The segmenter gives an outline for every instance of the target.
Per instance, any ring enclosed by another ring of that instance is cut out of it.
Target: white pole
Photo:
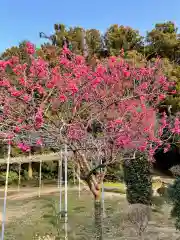
[[[65,239],[67,239],[67,229],[68,215],[67,210],[68,212],[68,199],[67,192],[68,188],[67,183],[67,169],[68,171],[67,166],[67,145],[65,145],[64,157],[65,167]]]
[[[8,143],[8,152],[7,161],[6,176],[5,186],[4,193],[4,199],[3,212],[2,217],[3,217],[2,221],[2,225],[1,240],[4,240],[5,223],[6,219],[6,208],[7,200],[8,184],[9,173],[10,159],[11,149],[11,145],[12,144]]]
[[[102,201],[102,206],[103,216],[105,216],[105,206],[104,197],[105,199],[104,194],[104,182],[102,182],[101,193],[102,199],[101,197]],[[103,171],[101,168],[101,173]],[[102,161],[101,159],[101,163],[102,165]]]
[[[62,207],[62,149],[60,152],[59,168],[59,207],[60,217],[61,219]]]
[[[41,194],[41,190],[42,176],[42,160],[40,160],[39,173],[39,188],[38,195],[40,198]]]
[[[20,191],[21,179],[21,163],[19,163],[19,167],[18,176],[18,193]]]
[[[60,188],[60,159],[58,162],[58,177],[57,181],[58,189]]]
[[[73,164],[73,183],[75,187],[76,183],[76,177],[75,174],[76,176],[75,168],[75,164]]]
[[[103,216],[105,216],[105,207],[104,194],[104,183],[102,181],[102,204]]]
[[[81,171],[79,163],[78,165],[78,174],[79,186],[78,185],[79,193],[79,199],[81,195],[81,181],[80,177]]]

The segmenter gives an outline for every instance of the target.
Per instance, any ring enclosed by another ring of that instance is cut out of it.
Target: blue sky
[[[180,8],[180,0],[122,0],[93,0],[89,1],[81,0],[27,0],[0,0],[0,29],[1,33],[0,40],[0,52],[4,51],[7,48],[17,44],[23,40],[29,40],[39,46],[42,42],[39,38],[38,33],[42,31],[48,34],[52,34],[54,23],[63,23],[69,26],[73,26],[78,25],[87,28],[96,28],[104,32],[110,24],[121,24],[126,26],[130,26],[136,29],[139,29],[141,34],[145,34],[147,30],[152,29],[155,23],[170,20],[174,21],[180,29],[180,16],[179,12]]]

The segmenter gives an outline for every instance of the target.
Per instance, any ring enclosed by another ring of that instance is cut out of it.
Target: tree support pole
[[[65,173],[65,239],[67,240],[68,238],[67,228],[68,218],[68,194],[67,196],[68,192],[68,188],[67,181],[68,181],[67,176],[68,178],[67,173],[68,175],[67,170],[68,170],[67,167],[67,153],[68,155],[67,150],[67,145],[65,145],[64,157]]]
[[[8,152],[7,161],[6,176],[5,186],[4,193],[4,197],[3,212],[2,217],[3,217],[2,221],[2,225],[1,240],[4,240],[5,223],[6,219],[6,210],[7,200],[8,184],[9,173],[10,159],[11,149],[11,145],[12,144],[8,143]]]

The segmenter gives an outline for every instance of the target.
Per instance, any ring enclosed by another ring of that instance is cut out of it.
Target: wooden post
[[[20,191],[21,179],[21,163],[19,163],[18,177],[18,193]]]
[[[31,179],[33,178],[33,174],[32,165],[32,161],[31,150],[29,153],[29,159],[28,172],[28,178]]]

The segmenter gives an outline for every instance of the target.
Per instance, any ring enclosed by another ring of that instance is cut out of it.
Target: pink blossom
[[[19,133],[21,130],[21,128],[17,126],[16,126],[14,131],[17,133]]]
[[[142,90],[146,90],[148,88],[148,84],[149,83],[145,82],[141,84],[140,87]]]
[[[140,151],[143,152],[146,150],[147,146],[147,144],[143,144],[145,145],[141,145],[139,148]]]
[[[165,94],[159,94],[159,100],[162,101],[166,98]]]
[[[22,77],[21,76],[18,80],[21,85],[24,86],[26,85],[26,82],[24,78]]]
[[[30,151],[30,147],[27,145],[23,143],[20,143],[17,145],[20,150],[24,152],[29,152]]]
[[[129,71],[125,70],[123,71],[124,77],[129,77],[131,74]]]
[[[120,135],[116,140],[116,144],[120,147],[126,147],[124,146],[129,147],[132,141],[131,140],[129,136],[124,135]]]
[[[76,85],[76,84],[71,83],[69,87],[69,88],[72,92],[74,95],[78,90],[78,89]]]
[[[17,123],[22,123],[23,121],[23,119],[22,118],[18,118],[17,121]]]
[[[17,91],[19,90],[12,89],[11,91],[11,95],[15,97],[18,97],[22,95],[22,91]]]
[[[180,120],[177,116],[177,118],[175,118],[174,127],[172,130],[172,132],[176,134],[180,134]]]
[[[41,128],[44,122],[43,117],[43,113],[41,108],[39,109],[38,110],[35,117],[35,124],[36,128]]]
[[[164,148],[163,152],[165,153],[169,151],[169,149],[168,148]]]
[[[164,85],[166,82],[166,78],[164,76],[160,76],[159,79],[159,84]]]
[[[102,79],[100,78],[96,78],[92,83],[93,87],[96,87],[100,82],[101,84]]]
[[[42,143],[42,139],[37,139],[36,144],[42,146],[43,142]]]
[[[79,65],[83,63],[84,61],[84,60],[83,56],[77,55],[75,61],[76,59],[76,63]],[[67,52],[66,51],[66,53],[67,53]]]
[[[170,149],[171,145],[170,144],[166,144],[166,145],[163,150],[164,150],[164,153],[168,152]]]
[[[60,93],[59,99],[62,103],[63,102],[67,101],[67,97],[65,95],[61,94]]]
[[[102,65],[98,65],[96,69],[97,76],[104,76],[102,75],[106,72],[106,68]],[[114,61],[113,59],[112,63]]]
[[[113,122],[116,124],[122,124],[123,121],[120,119],[118,119]]]
[[[172,94],[176,94],[178,92],[176,90],[172,90],[171,93]]]
[[[146,100],[145,96],[140,96],[140,99],[142,102]]]
[[[75,124],[71,125],[68,129],[68,138],[72,140],[80,140],[84,138],[86,134],[83,130],[80,124]]]
[[[31,100],[31,96],[27,95],[25,95],[24,94],[23,99],[25,102],[29,102]]]
[[[46,86],[48,87],[46,88],[52,89],[54,86],[54,82],[50,81],[51,82],[48,82]]]
[[[27,42],[26,45],[26,49],[27,53],[31,55],[35,53],[35,48],[34,44],[33,44],[29,42]]]
[[[115,63],[117,59],[116,56],[111,56],[110,59],[111,62],[114,63]]]

